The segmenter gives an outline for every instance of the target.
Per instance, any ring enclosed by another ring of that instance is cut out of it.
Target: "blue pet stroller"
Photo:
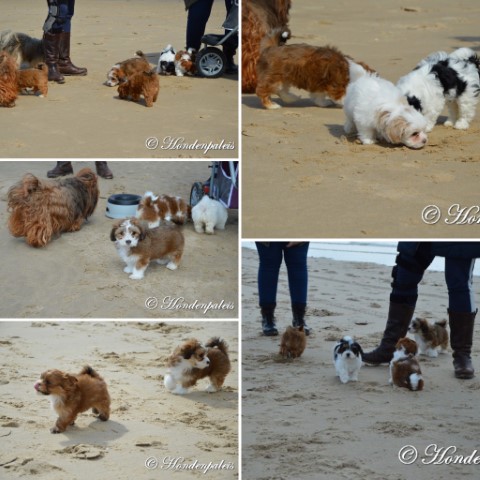
[[[219,47],[223,45],[227,45],[234,49],[238,48],[238,32],[239,28],[238,19],[238,4],[239,0],[232,0],[232,5],[224,23],[222,25],[226,32],[225,34],[207,34],[202,37],[201,41],[204,46],[196,53],[196,63],[197,73],[201,76],[209,78],[217,78],[223,75],[226,68],[227,59],[223,51]]]
[[[211,177],[205,182],[195,182],[192,187],[190,197],[190,205],[193,207],[201,200],[204,195],[209,195],[209,197],[219,201],[228,209],[238,209],[238,184],[239,168],[238,161],[220,161],[216,162],[212,162],[211,169]]]

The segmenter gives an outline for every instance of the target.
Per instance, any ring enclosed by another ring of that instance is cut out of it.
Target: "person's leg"
[[[309,246],[308,241],[299,245],[287,247],[284,248],[284,255],[285,263],[287,268],[289,287],[293,317],[292,325],[297,328],[302,327],[308,336],[311,329],[306,325],[304,320],[307,302],[308,280],[307,255]]]
[[[201,46],[201,39],[205,32],[206,26],[211,13],[214,0],[198,0],[189,8],[188,12],[186,34],[186,49],[192,48],[198,51]]]
[[[275,323],[274,313],[276,305],[276,299],[280,266],[282,262],[282,242],[270,242],[266,244],[262,242],[256,242],[256,245],[259,257],[258,282],[259,301],[262,317],[262,329],[264,334],[268,336],[279,335]]]
[[[65,21],[62,17],[62,13],[65,13],[64,7],[66,3],[61,0],[47,0],[48,10],[48,14],[43,27],[44,32],[43,37],[44,60],[48,68],[48,80],[61,84],[65,83],[65,79],[58,69],[60,34],[63,28]]]
[[[387,322],[380,345],[372,351],[364,353],[362,357],[364,362],[371,364],[387,363],[391,360],[397,341],[406,335],[410,323],[413,316],[418,296],[418,285],[423,277],[424,272],[435,258],[429,254],[428,244],[423,244],[414,255],[400,252],[397,256],[395,265],[392,270],[392,285]]]
[[[449,310],[448,308],[450,331],[450,342],[453,352],[453,361],[455,377],[462,379],[470,379],[474,377],[474,370],[471,359],[471,351],[473,340],[474,321],[477,311],[472,286],[473,277],[474,259],[459,259],[445,258],[445,275],[449,296]]]
[[[57,163],[55,167],[47,172],[47,177],[50,178],[56,178],[60,176],[63,176],[68,175],[73,173],[73,169],[72,165],[70,161],[57,161]]]

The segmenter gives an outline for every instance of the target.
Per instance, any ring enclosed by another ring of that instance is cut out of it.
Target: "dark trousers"
[[[56,33],[67,33],[71,32],[71,20],[74,14],[75,0],[47,0],[47,4],[49,5],[49,14],[45,22],[44,30],[49,33],[55,34]]]

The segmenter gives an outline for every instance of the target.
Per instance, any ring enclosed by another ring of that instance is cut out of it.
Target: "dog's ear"
[[[112,227],[110,234],[110,240],[112,241],[116,241],[115,231],[116,233],[116,231],[120,226],[123,221],[124,220],[120,220],[120,221],[115,222]]]

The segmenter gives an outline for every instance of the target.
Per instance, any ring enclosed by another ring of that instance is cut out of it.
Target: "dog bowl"
[[[106,216],[110,218],[116,219],[135,216],[138,206],[142,197],[138,195],[121,193],[123,194],[116,194],[112,195],[108,198],[106,210]]]

